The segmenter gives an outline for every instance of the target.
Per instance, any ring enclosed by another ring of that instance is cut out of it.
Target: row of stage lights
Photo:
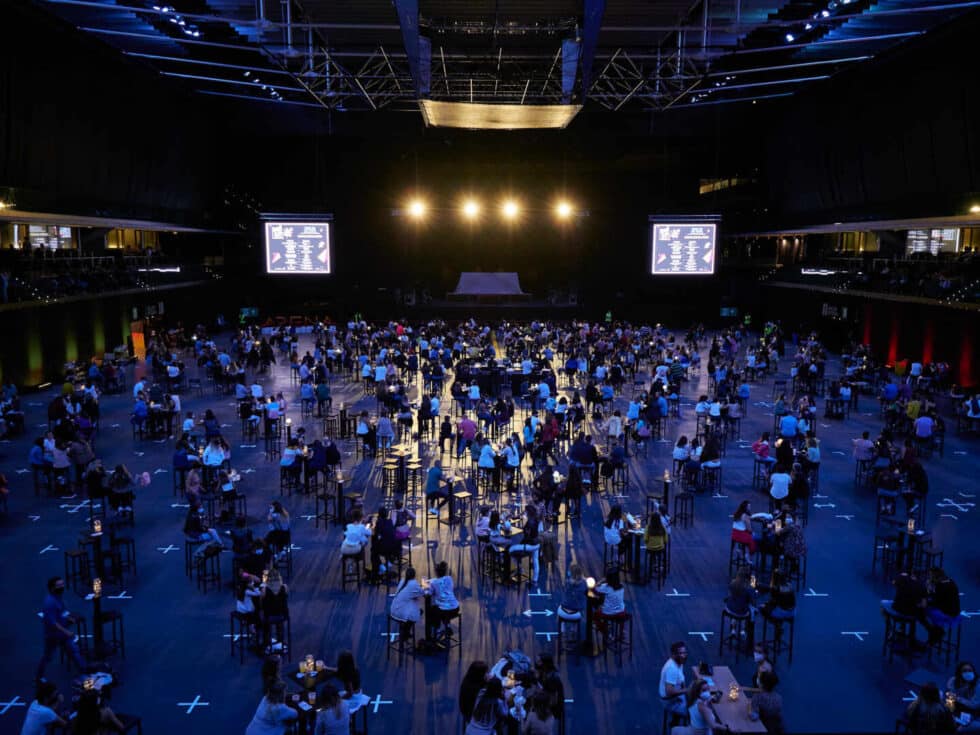
[[[409,200],[403,209],[397,209],[392,212],[397,216],[406,216],[417,221],[421,221],[427,218],[434,209],[430,207],[426,200],[418,196]],[[500,217],[507,222],[514,222],[520,219],[524,212],[538,210],[526,210],[519,201],[513,198],[506,198],[498,203],[497,208]],[[480,201],[474,198],[466,198],[455,208],[461,218],[470,222],[476,222],[484,215],[484,206]],[[576,217],[588,216],[588,212],[576,209],[570,201],[564,199],[560,199],[553,203],[551,211],[558,220],[566,221]]]

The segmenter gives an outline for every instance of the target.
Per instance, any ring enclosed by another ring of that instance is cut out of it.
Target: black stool
[[[100,626],[104,629],[107,623],[110,625],[110,636],[107,638],[103,632],[103,642],[112,653],[119,652],[123,659],[125,659],[125,642],[123,618],[122,612],[117,610],[103,611],[98,620],[93,623]]]
[[[763,615],[763,644],[770,653],[773,664],[777,661],[780,654],[784,651],[788,653],[788,663],[792,663],[795,632],[795,617],[781,618],[774,618],[769,615]],[[772,626],[772,639],[769,638],[769,626]],[[788,640],[785,631],[786,626],[789,628]]]
[[[767,485],[768,475],[768,469],[773,464],[755,456],[753,466],[753,489],[765,490]]]
[[[657,588],[659,592],[667,578],[669,568],[668,553],[666,544],[662,549],[645,549],[646,567],[646,571],[644,579],[647,584],[655,577],[657,581]]]
[[[674,498],[674,516],[673,520],[675,525],[686,528],[692,525],[694,520],[694,493],[687,491],[683,491],[676,494]]]
[[[628,652],[630,660],[632,656],[633,641],[632,628],[632,615],[627,614],[620,616],[604,618],[606,625],[605,631],[601,633],[604,658],[608,651],[612,650],[618,663],[622,665],[623,654]]]
[[[241,613],[237,611],[231,611],[230,616],[230,646],[231,656],[234,657],[237,651],[239,656],[240,664],[244,663],[245,650],[248,644],[252,642],[252,635],[248,617],[245,613]]]
[[[324,527],[327,528],[331,522],[337,521],[340,517],[337,511],[337,499],[335,493],[329,491],[325,488],[323,492],[317,493],[315,497],[315,528],[319,528],[319,524],[321,520],[324,522]]]
[[[722,656],[723,649],[727,646],[729,650],[734,650],[736,663],[738,663],[740,654],[744,652],[740,642],[744,635],[746,642],[746,651],[751,652],[754,646],[755,624],[751,614],[737,615],[729,611],[726,606],[722,611],[719,638],[719,656]]]
[[[625,558],[624,552],[619,544],[611,544],[605,543],[603,557],[603,569],[607,570],[611,568],[622,568]]]
[[[576,661],[580,661],[582,648],[582,627],[583,621],[582,617],[576,620],[563,618],[559,613],[557,621],[558,625],[558,631],[556,653],[556,658],[559,662],[563,653],[576,653]]]
[[[118,564],[120,572],[131,572],[137,576],[136,557],[136,546],[133,537],[113,537],[111,540],[111,549],[118,553]]]
[[[195,562],[198,589],[205,594],[211,585],[218,589],[221,585],[220,550],[215,548],[198,557]]]
[[[881,610],[885,624],[885,629],[882,650],[882,657],[887,653],[889,663],[893,661],[893,657],[897,652],[900,656],[911,657],[914,652],[916,639],[915,635],[916,619],[893,610],[892,601],[882,601]]]
[[[712,491],[721,495],[722,483],[722,466],[708,466],[702,465],[701,469],[702,475],[702,489],[706,491]]]
[[[346,592],[346,583],[351,582],[358,586],[360,585],[365,561],[363,550],[355,554],[341,554],[342,576],[342,590]]]
[[[728,573],[729,578],[734,578],[735,574],[740,567],[744,566],[751,567],[751,563],[748,559],[749,547],[746,543],[736,542],[734,538],[730,540],[730,552]],[[744,555],[740,553],[736,555],[736,550],[745,551]]]
[[[185,554],[185,575],[189,578],[193,576],[194,566],[194,554],[198,547],[205,543],[204,541],[193,539],[185,538],[185,542],[184,546]]]
[[[404,621],[396,619],[389,613],[387,617],[387,632],[386,659],[390,660],[390,654],[393,648],[398,651],[399,658],[406,653],[406,644],[410,642],[411,646],[410,652],[414,652],[416,647],[415,630],[415,623],[411,621]],[[398,629],[395,632],[391,631],[394,623]]]
[[[934,643],[929,644],[929,655],[930,661],[934,650],[940,657],[945,656],[945,664],[948,666],[951,660],[958,661],[960,658],[960,652],[962,628],[962,617],[958,616],[952,621],[942,625],[943,631],[942,637]]]
[[[88,583],[90,579],[89,566],[89,558],[86,550],[70,550],[64,552],[65,568],[65,582],[77,593],[77,585],[80,581]]]

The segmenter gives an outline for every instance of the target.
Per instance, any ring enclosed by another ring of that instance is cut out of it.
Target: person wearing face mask
[[[967,661],[962,661],[957,664],[954,676],[949,679],[946,684],[946,693],[951,693],[955,696],[958,709],[971,715],[973,719],[969,723],[958,728],[958,732],[963,733],[967,732],[974,733],[980,732],[980,720],[976,719],[980,712],[980,695],[977,690],[977,683],[976,670],[973,664]]]
[[[772,664],[768,659],[764,643],[760,642],[755,642],[753,656],[756,666],[752,681],[752,686],[757,688],[761,687],[761,678],[764,673],[773,673],[773,668]]]
[[[82,658],[77,645],[75,633],[68,627],[74,624],[74,619],[69,612],[63,600],[65,581],[62,577],[57,576],[49,579],[47,583],[48,594],[45,599],[42,608],[44,639],[44,650],[35,672],[35,680],[43,680],[43,674],[55,651],[59,647],[65,652],[80,671],[85,671],[86,663]]]
[[[687,691],[686,698],[687,709],[690,720],[690,728],[692,735],[711,735],[717,732],[730,732],[729,726],[720,722],[711,706],[711,694],[710,687],[707,681],[699,678],[695,680]]]

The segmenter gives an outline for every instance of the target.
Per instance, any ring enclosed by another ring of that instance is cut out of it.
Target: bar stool
[[[348,491],[343,494],[344,505],[343,510],[343,517],[346,518],[352,509],[363,502],[363,496],[361,493],[354,491]]]
[[[323,491],[316,494],[315,499],[315,528],[319,528],[319,524],[322,519],[325,528],[328,528],[330,523],[339,520],[339,516],[337,510],[337,500],[335,492],[331,492],[328,488],[324,487]]]
[[[365,562],[365,558],[363,549],[355,554],[342,554],[341,558],[342,576],[341,580],[342,584],[342,591],[346,591],[346,586],[348,582],[352,582],[356,587],[360,586]]]
[[[712,491],[717,494],[721,494],[722,484],[722,466],[710,466],[702,465],[701,469],[702,475],[702,486],[705,491]]]
[[[797,590],[806,583],[807,563],[807,555],[804,554],[799,557],[788,557],[784,556],[780,557],[780,566],[786,575],[787,581],[793,581]]]
[[[99,625],[104,629],[107,623],[110,627],[110,635],[107,639],[103,632],[103,641],[112,653],[119,652],[123,659],[125,659],[125,642],[123,618],[123,613],[118,610],[104,610],[101,614],[98,620],[94,620],[94,625]]]
[[[185,491],[186,485],[186,475],[188,470],[183,468],[173,468],[173,494],[175,497],[180,495]]]
[[[556,650],[556,658],[559,662],[563,653],[575,653],[577,662],[581,660],[582,644],[582,632],[583,618],[580,612],[578,619],[563,617],[561,610],[558,611],[558,632]]]
[[[111,550],[117,552],[119,556],[118,561],[120,572],[131,572],[137,576],[135,540],[131,537],[125,537],[113,536],[110,543]]]
[[[293,491],[299,492],[300,488],[300,466],[280,466],[280,496],[287,495],[292,495]]]
[[[893,657],[897,652],[900,656],[911,657],[914,653],[916,619],[895,611],[891,600],[882,600],[881,605],[881,611],[884,619],[885,627],[882,649],[882,657],[887,653],[889,663],[893,661]]]
[[[660,591],[668,575],[669,567],[668,547],[666,543],[662,549],[653,549],[645,548],[646,570],[644,581],[648,584],[655,575],[657,582],[657,589]]]
[[[252,634],[247,615],[236,610],[230,611],[230,644],[231,656],[234,657],[237,651],[239,656],[240,664],[244,663],[245,650],[248,644],[252,643]]]
[[[208,553],[198,557],[195,563],[198,589],[205,594],[210,587],[220,588],[221,580],[220,550],[216,549],[209,549]]]
[[[733,579],[738,569],[744,566],[751,567],[751,563],[749,560],[749,547],[747,544],[731,539],[730,544],[730,551],[728,571],[728,577]]]
[[[740,640],[744,638],[746,642],[746,651],[751,652],[754,646],[755,625],[751,612],[741,615],[736,615],[725,607],[722,611],[719,635],[719,656],[721,656],[726,645],[729,650],[734,650],[736,663],[738,663],[740,654],[745,652],[740,644]]]
[[[945,656],[945,664],[948,666],[951,660],[958,661],[960,657],[960,652],[963,616],[958,616],[950,622],[942,624],[943,633],[942,637],[934,643],[928,644],[930,662],[934,651],[941,657]]]
[[[189,578],[193,577],[194,563],[194,554],[198,548],[205,542],[197,539],[192,539],[185,536],[184,546],[185,556],[185,575]]]
[[[617,568],[621,569],[624,566],[625,556],[623,551],[619,544],[612,544],[604,543],[603,568],[608,574],[608,570],[612,568]]]
[[[65,582],[77,593],[78,589],[76,585],[80,582],[88,583],[90,580],[90,565],[87,551],[83,550],[70,550],[64,552],[65,570]]]
[[[621,616],[608,617],[603,619],[606,624],[606,630],[600,633],[604,658],[609,650],[613,651],[615,659],[621,666],[624,652],[628,652],[630,660],[632,656],[633,641],[632,628],[632,616],[626,613]]]
[[[774,664],[782,652],[788,652],[788,662],[792,664],[795,632],[795,615],[784,618],[778,618],[763,614],[763,644],[771,654],[771,659]],[[770,625],[772,629],[772,638],[768,637]],[[787,625],[789,629],[788,640],[785,631]]]
[[[692,525],[694,521],[694,493],[686,490],[676,494],[674,497],[674,524],[678,526],[686,528]]]
[[[416,647],[415,628],[415,623],[411,621],[405,621],[395,618],[389,613],[387,617],[387,628],[386,633],[387,637],[386,654],[386,659],[390,660],[390,655],[393,648],[399,653],[399,661],[405,653],[407,643],[411,644],[411,652],[415,652]],[[395,632],[391,631],[394,623],[397,628]]]
[[[753,489],[761,490],[765,490],[767,486],[768,474],[768,470],[772,463],[766,461],[755,455],[753,466]]]

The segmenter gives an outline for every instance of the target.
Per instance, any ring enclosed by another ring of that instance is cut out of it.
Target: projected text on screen
[[[266,272],[273,274],[330,274],[332,266],[330,255],[330,224],[326,222],[265,222]]]
[[[713,223],[678,223],[660,224],[654,223],[652,227],[652,273],[656,275],[707,275],[715,273],[715,249],[717,225]]]

